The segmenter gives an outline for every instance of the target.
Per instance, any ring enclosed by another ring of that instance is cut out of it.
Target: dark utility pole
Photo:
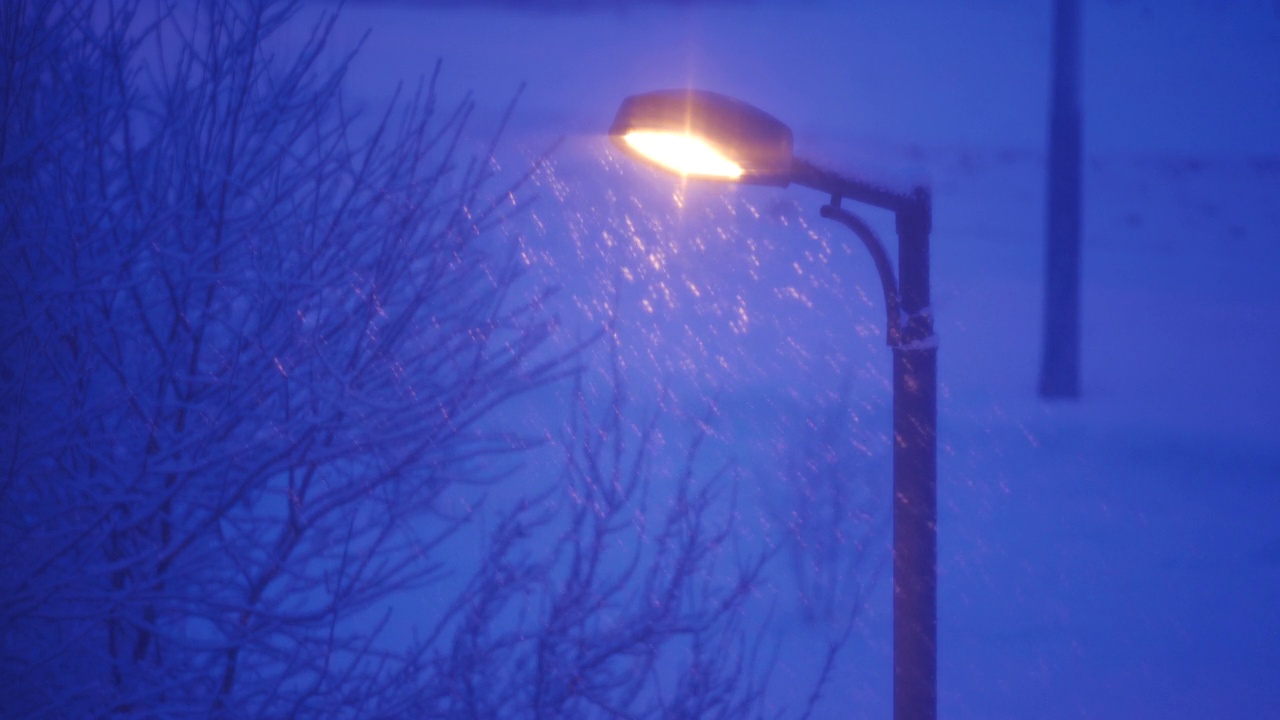
[[[893,416],[894,436],[893,469],[893,576],[894,720],[934,720],[937,716],[937,518],[936,501],[937,346],[933,330],[929,276],[930,201],[927,192],[917,191],[914,200],[896,213],[899,242],[899,291],[904,322],[898,344],[893,349]]]
[[[1052,86],[1049,137],[1046,270],[1042,360],[1039,382],[1040,397],[1075,399],[1080,394],[1080,276],[1081,254],[1081,165],[1082,161],[1081,116],[1079,95],[1080,55],[1079,49],[1080,25],[1079,0],[1054,0]]]

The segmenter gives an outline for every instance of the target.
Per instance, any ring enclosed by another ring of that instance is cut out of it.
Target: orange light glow
[[[624,140],[630,147],[653,162],[681,175],[728,180],[737,180],[745,173],[742,167],[724,155],[702,138],[683,133],[635,130],[625,134]]]

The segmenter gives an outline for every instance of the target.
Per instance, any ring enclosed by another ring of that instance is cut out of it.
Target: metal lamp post
[[[936,565],[936,342],[930,305],[929,236],[931,225],[931,194],[925,185],[901,190],[831,172],[792,155],[792,131],[775,117],[738,100],[708,91],[668,90],[632,96],[623,101],[610,131],[611,140],[628,155],[685,177],[784,187],[792,183],[822,191],[832,198],[820,214],[849,227],[869,250],[883,285],[887,317],[886,339],[893,352],[893,703],[895,720],[934,720],[936,716]],[[894,212],[898,239],[898,271],[896,277],[887,250],[865,222],[840,206],[845,198]]]

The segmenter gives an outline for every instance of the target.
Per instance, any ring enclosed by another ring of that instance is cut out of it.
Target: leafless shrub
[[[377,116],[354,114],[341,95],[349,55],[324,71],[331,17],[291,52],[273,41],[299,9],[288,0],[208,0],[190,5],[35,0],[6,3],[0,13],[0,308],[0,713],[7,717],[744,717],[759,714],[767,675],[760,636],[747,621],[767,556],[743,550],[734,511],[735,466],[706,451],[708,419],[678,418],[667,395],[643,412],[629,404],[616,354],[601,391],[576,364],[589,342],[553,346],[549,294],[528,286],[516,246],[499,232],[521,205],[524,186],[496,187],[490,147],[473,157],[464,151],[472,100],[442,108],[433,76]],[[387,632],[393,599],[446,587],[447,545],[474,529],[476,513],[453,501],[509,477],[513,459],[537,441],[504,430],[499,417],[535,392],[574,377],[575,403],[561,437],[563,476],[515,502],[485,537],[482,565],[406,639]],[[688,443],[667,442],[691,426]]]
[[[470,160],[461,149],[472,101],[441,109],[433,77],[380,115],[360,121],[340,94],[345,62],[326,73],[320,63],[333,19],[320,23],[287,62],[272,57],[272,38],[296,13],[298,3],[220,0],[177,6],[38,0],[5,4],[3,15],[3,237],[2,508],[0,705],[7,716],[360,716],[396,694],[376,625],[357,621],[388,596],[433,582],[442,566],[431,550],[468,519],[440,513],[439,500],[459,483],[478,482],[476,459],[520,450],[523,440],[496,432],[485,421],[494,409],[563,375],[566,358],[543,351],[554,325],[540,295],[523,294],[515,248],[495,241],[493,231],[512,211],[483,154]]]

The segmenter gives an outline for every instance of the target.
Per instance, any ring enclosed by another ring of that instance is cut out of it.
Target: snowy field
[[[528,84],[506,141],[512,167],[559,135],[566,140],[536,180],[542,193],[525,237],[536,273],[568,290],[567,312],[590,313],[607,281],[629,271],[620,306],[626,365],[635,378],[668,378],[691,402],[716,397],[722,411],[721,438],[750,465],[805,426],[799,409],[836,397],[846,376],[865,463],[854,480],[887,503],[888,368],[879,285],[861,248],[816,215],[824,198],[804,189],[685,188],[615,156],[603,135],[621,98],[649,89],[694,86],[742,97],[792,124],[798,153],[838,170],[866,166],[928,175],[934,188],[933,281],[940,342],[939,716],[943,718],[1280,718],[1280,283],[1280,7],[1269,0],[1091,0],[1084,3],[1085,213],[1084,223],[1083,396],[1078,402],[1043,403],[1035,395],[1040,332],[1049,21],[1049,0],[859,0],[644,8],[539,14],[484,7],[417,8],[406,2],[347,6],[339,32],[345,44],[373,29],[352,77],[361,97],[375,101],[443,59],[446,89],[477,92],[484,127],[522,81]],[[820,711],[820,717],[889,717],[889,599],[884,578],[873,587]],[[778,681],[811,672],[823,628],[794,610],[778,615]],[[763,470],[749,480],[762,508],[778,499]],[[863,569],[869,581],[888,550],[877,540]],[[869,211],[868,219],[890,239],[889,220]],[[620,255],[611,256],[603,232],[616,238]]]

